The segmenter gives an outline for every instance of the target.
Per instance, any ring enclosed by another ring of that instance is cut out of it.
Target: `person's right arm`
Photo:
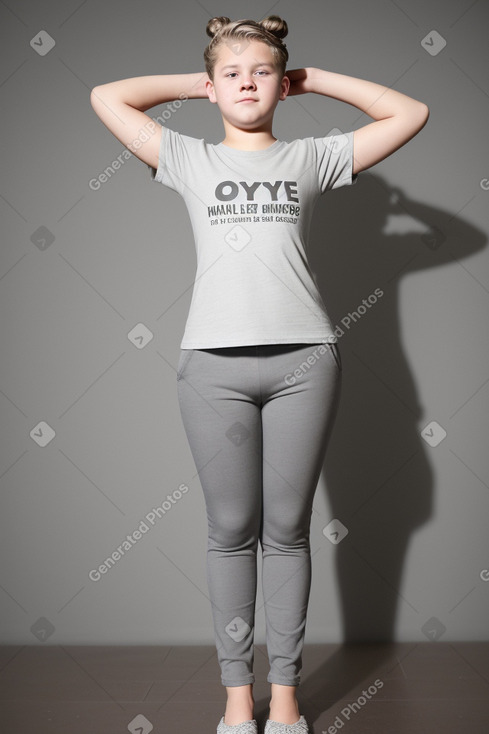
[[[122,143],[138,158],[147,164],[158,169],[159,153],[161,138],[161,125],[144,112],[156,105],[188,97],[189,99],[208,98],[205,86],[208,76],[205,71],[195,73],[145,76],[130,78],[112,82],[94,87],[91,92],[90,102],[96,114],[117,139]]]

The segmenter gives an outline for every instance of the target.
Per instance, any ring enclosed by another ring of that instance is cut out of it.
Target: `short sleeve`
[[[186,144],[186,138],[188,137],[161,125],[161,139],[159,153],[158,167],[157,169],[147,164],[149,171],[151,180],[162,184],[182,194],[184,186],[184,178],[189,156],[189,154]]]
[[[321,195],[328,190],[356,183],[359,174],[353,174],[353,130],[345,133],[339,132],[322,138],[313,138],[316,151],[318,182]]]

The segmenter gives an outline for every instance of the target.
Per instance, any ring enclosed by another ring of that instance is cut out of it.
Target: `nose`
[[[249,79],[245,79],[242,83],[241,85],[242,89],[246,89],[255,88],[255,84],[253,80],[251,78]]]

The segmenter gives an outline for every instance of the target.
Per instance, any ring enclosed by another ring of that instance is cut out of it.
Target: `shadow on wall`
[[[406,273],[456,262],[483,248],[487,236],[457,216],[406,198],[375,173],[363,172],[355,186],[325,193],[315,205],[308,258],[333,325],[343,327],[344,335],[338,333],[343,371],[340,405],[323,469],[331,517],[340,519],[348,529],[348,536],[335,547],[337,586],[339,590],[344,642],[393,642],[397,609],[406,604],[416,613],[416,600],[402,595],[404,565],[410,536],[433,515],[433,478],[428,452],[432,450],[421,436],[421,430],[438,416],[427,416],[419,400],[410,367],[409,354],[404,353],[402,344],[398,286]],[[337,700],[368,676],[364,666],[351,665],[348,648],[340,646],[336,652],[300,684],[302,698],[324,711],[332,683]],[[346,330],[340,320],[353,311],[379,287],[384,294]],[[401,215],[410,226],[403,234],[389,232],[389,215]],[[428,621],[420,617],[420,628]],[[435,426],[432,441],[438,439]]]

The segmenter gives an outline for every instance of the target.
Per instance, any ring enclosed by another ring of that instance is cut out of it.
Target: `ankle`
[[[226,705],[224,716],[224,723],[228,725],[236,725],[253,719],[253,703],[247,704],[232,703],[228,702]]]
[[[242,686],[227,688],[227,699],[224,717],[224,722],[228,725],[235,725],[253,719],[254,700],[251,685],[247,686]]]
[[[289,687],[286,689],[277,689],[274,694],[273,690],[269,706],[270,713],[268,718],[274,721],[285,724],[293,724],[297,722],[300,716],[299,709],[299,704],[295,694],[295,688]]]

